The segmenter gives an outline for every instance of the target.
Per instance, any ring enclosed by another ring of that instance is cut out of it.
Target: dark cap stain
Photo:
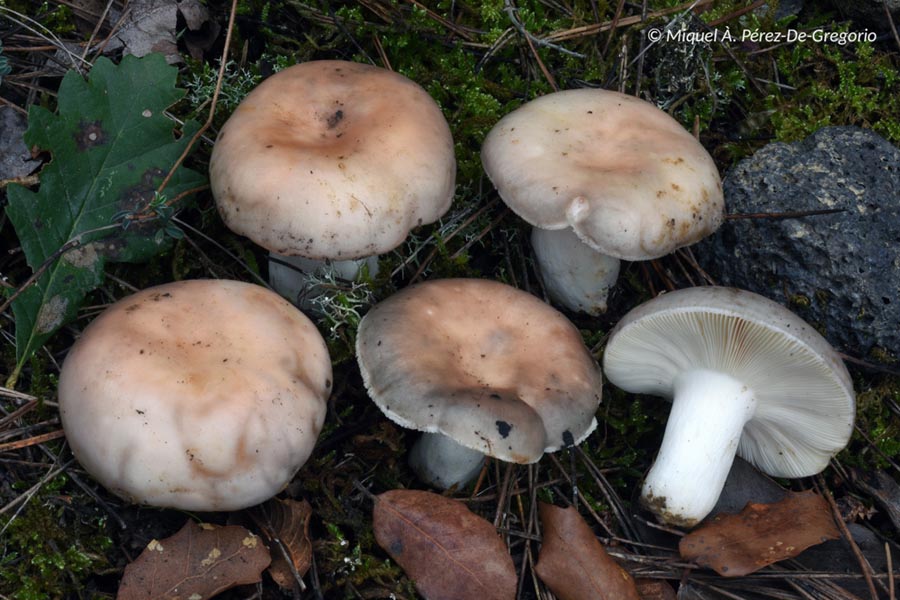
[[[82,120],[73,134],[78,150],[85,151],[90,148],[106,144],[107,140],[107,134],[102,128],[100,120],[89,122]]]

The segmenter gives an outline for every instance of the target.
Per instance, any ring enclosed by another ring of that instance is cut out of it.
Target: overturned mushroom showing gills
[[[704,518],[715,505],[736,453],[770,475],[782,477],[805,477],[820,472],[847,443],[852,432],[855,410],[855,397],[850,376],[838,354],[820,334],[786,308],[757,294],[732,288],[698,287],[667,293],[641,305],[626,314],[610,335],[604,358],[604,370],[612,383],[629,392],[671,397],[673,404],[660,451],[643,485],[642,502],[663,521],[690,528]]]
[[[602,385],[600,369],[586,349],[577,329],[560,313],[526,292],[489,280],[449,279],[426,282],[406,288],[373,307],[360,324],[357,340],[357,355],[363,379],[372,399],[391,420],[405,427],[426,432],[412,452],[413,468],[422,479],[438,487],[462,486],[477,473],[486,455],[517,463],[534,463],[545,453],[579,443],[596,428],[595,412],[600,402]]]
[[[724,207],[721,183],[715,163],[700,143],[675,120],[653,105],[635,97],[600,89],[577,89],[553,93],[537,98],[502,118],[485,138],[481,162],[501,197],[514,212],[534,227],[544,230],[542,243],[533,245],[548,294],[570,309],[596,313],[605,310],[605,292],[609,268],[601,263],[617,259],[634,261],[654,259],[693,243],[715,231],[723,220]],[[572,233],[596,253],[583,250],[572,253],[570,269],[579,273],[579,286],[571,288],[571,272],[546,267],[553,260],[542,258],[547,249],[558,248],[569,241],[548,242],[550,236],[572,237]],[[600,276],[592,284],[586,275],[599,272]]]
[[[60,377],[59,398],[62,421],[72,451],[84,468],[105,487],[125,500],[158,506],[201,511],[237,510],[264,501],[280,491],[310,456],[323,423],[331,387],[331,362],[323,339],[309,319],[278,295],[262,287],[235,281],[193,280],[151,287],[114,303],[87,327],[67,356]]]
[[[359,266],[352,262],[392,250],[402,242],[413,227],[437,220],[449,208],[454,192],[456,166],[450,129],[437,104],[420,85],[396,73],[373,66],[343,61],[312,61],[285,69],[265,80],[243,100],[219,132],[210,161],[210,184],[221,216],[229,228],[278,255],[302,257],[319,261],[351,262],[342,266],[343,273],[355,273]],[[283,278],[292,268],[275,261],[273,280],[289,296],[300,288]]]

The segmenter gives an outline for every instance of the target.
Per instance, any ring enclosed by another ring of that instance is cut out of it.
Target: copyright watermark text
[[[791,29],[780,31],[763,31],[756,29],[743,29],[733,31],[729,28],[704,31],[692,31],[684,29],[650,28],[647,32],[647,38],[652,42],[666,43],[670,42],[686,44],[737,43],[749,42],[760,43],[801,43],[806,42],[844,45],[859,42],[874,42],[877,37],[876,33],[867,29],[860,31],[832,31],[821,29],[806,31]]]

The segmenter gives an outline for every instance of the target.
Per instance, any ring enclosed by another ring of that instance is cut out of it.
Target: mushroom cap
[[[537,228],[560,229],[571,226],[582,241],[598,251],[624,260],[645,260],[662,256],[697,241],[716,230],[723,220],[724,203],[720,178],[716,166],[701,144],[670,116],[646,101],[616,92],[585,88],[552,93],[535,99],[503,117],[488,134],[482,147],[482,163],[502,198],[516,214]]]
[[[266,79],[243,100],[220,131],[210,161],[210,184],[221,215],[228,227],[275,253],[318,259],[353,259],[386,252],[399,245],[413,227],[435,221],[448,210],[454,193],[456,164],[450,129],[435,101],[417,84],[399,74],[373,66],[343,61],[313,61],[287,68]]]
[[[673,382],[680,373],[696,369],[712,370],[732,376],[751,389],[758,404],[754,415],[744,427],[737,454],[772,476],[801,477],[819,473],[851,437],[855,412],[855,397],[851,379],[839,355],[817,331],[783,306],[752,292],[726,287],[694,287],[663,294],[629,311],[611,332],[604,356],[604,370],[609,380],[625,391],[673,398]]]
[[[602,380],[600,369],[585,347],[578,330],[560,313],[530,294],[501,283],[475,279],[450,279],[425,282],[406,288],[373,307],[361,321],[357,339],[357,355],[363,378],[372,399],[391,420],[407,428],[444,434],[462,445],[508,462],[533,463],[545,453],[582,441],[596,428],[595,412],[601,400]]]
[[[113,304],[87,327],[67,356],[60,377],[59,398],[62,421],[72,451],[84,468],[105,487],[126,500],[158,506],[201,511],[235,510],[262,502],[281,490],[310,456],[323,423],[331,384],[331,362],[323,339],[309,319],[278,295],[262,287],[235,281],[195,280],[167,284],[140,291]]]

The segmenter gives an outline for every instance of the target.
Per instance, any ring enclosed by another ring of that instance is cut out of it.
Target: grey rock
[[[719,498],[715,506],[710,513],[710,518],[721,513],[728,513],[733,514],[740,513],[748,503],[756,503],[769,504],[777,502],[784,498],[787,491],[767,475],[762,473],[749,463],[736,456]]]
[[[857,576],[848,579],[841,578],[831,579],[832,583],[861,598],[870,598],[865,580],[860,577],[862,573],[860,563],[847,540],[842,538],[837,540],[831,540],[808,549],[795,558],[800,565],[814,571],[827,571],[833,573],[844,573]],[[885,549],[885,542],[864,526],[851,522],[847,527],[850,534],[860,551],[876,573],[885,573],[887,568]]]
[[[831,4],[839,11],[842,16],[852,19],[855,25],[853,29],[858,31],[870,27],[880,30],[887,30],[889,26],[885,13],[885,6],[889,11],[894,19],[900,18],[900,0],[831,0]]]
[[[839,350],[864,357],[876,346],[900,357],[900,150],[875,133],[856,127],[825,127],[801,142],[770,144],[736,165],[726,176],[723,183],[728,213],[778,213],[842,208],[841,213],[788,219],[759,218],[728,220],[715,235],[700,243],[695,251],[701,264],[719,284],[749,289],[786,305],[816,328]]]
[[[12,108],[4,106],[0,108],[0,180],[22,177],[26,176],[39,166],[40,162],[32,159],[28,148],[23,139],[23,135],[27,127],[27,122],[24,116]]]

